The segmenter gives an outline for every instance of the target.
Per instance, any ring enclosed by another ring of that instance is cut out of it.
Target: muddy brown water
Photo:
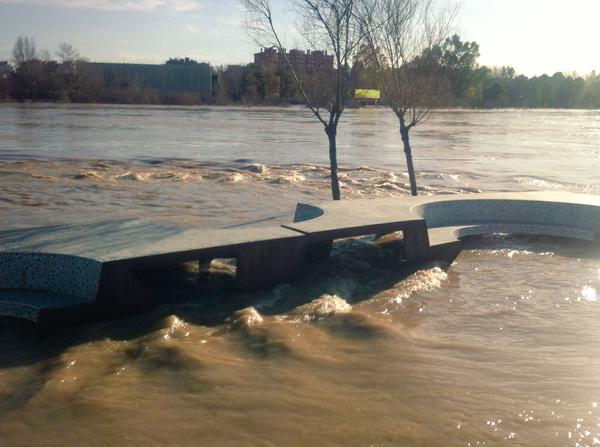
[[[166,302],[139,315],[70,328],[40,337],[26,324],[0,319],[0,446],[210,445],[479,446],[600,446],[600,246],[558,239],[496,235],[471,241],[452,266],[429,264],[410,271],[400,267],[390,247],[374,245],[369,239],[336,242],[331,259],[307,267],[294,282],[251,294],[236,293],[232,279],[233,267],[227,262],[213,262],[210,276],[190,264],[167,276],[148,278]],[[161,222],[218,228],[253,221],[260,225],[290,221],[295,202],[327,199],[327,175],[323,134],[301,109],[234,109],[77,106],[0,106],[0,223],[4,229],[135,216]],[[600,113],[592,111],[440,111],[414,137],[421,194],[552,189],[600,194]],[[350,110],[340,134],[343,192],[347,198],[403,196],[408,189],[393,119],[385,110]]]

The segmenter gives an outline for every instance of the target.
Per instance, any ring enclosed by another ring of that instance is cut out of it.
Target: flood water
[[[364,239],[337,242],[329,260],[307,267],[294,282],[251,294],[235,293],[231,264],[213,261],[210,277],[190,264],[164,278],[147,279],[164,295],[165,303],[138,316],[72,328],[40,337],[27,325],[0,319],[0,446],[118,445],[463,446],[600,446],[600,246],[564,240],[496,235],[472,241],[452,266],[429,264],[408,272],[399,266],[392,249]],[[129,217],[180,225],[219,228],[253,222],[260,226],[291,221],[295,204],[328,199],[327,143],[321,128],[302,108],[188,108],[96,106],[0,105],[0,227],[4,229]],[[600,111],[440,111],[412,135],[421,194],[454,194],[496,191],[559,190],[600,194]],[[394,115],[384,109],[360,109],[346,112],[338,139],[344,198],[407,196],[409,188]]]

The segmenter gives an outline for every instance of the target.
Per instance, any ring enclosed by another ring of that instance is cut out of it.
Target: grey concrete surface
[[[172,227],[135,220],[121,220],[79,225],[66,225],[0,232],[0,315],[19,317],[38,322],[50,310],[55,310],[62,301],[64,309],[93,303],[98,313],[131,311],[143,308],[155,300],[156,296],[134,275],[137,270],[166,267],[190,261],[209,261],[216,258],[235,258],[237,262],[237,281],[243,291],[271,286],[291,279],[301,265],[305,248],[304,236],[297,232],[280,227],[267,227],[204,231],[196,229]],[[16,292],[34,292],[36,299],[32,301],[31,295]]]
[[[65,225],[0,232],[0,314],[39,322],[45,318],[57,317],[62,311],[77,318],[79,308],[93,312],[131,311],[143,308],[153,301],[152,293],[136,276],[137,270],[162,268],[190,261],[206,262],[216,258],[235,258],[237,262],[237,281],[243,291],[271,286],[292,279],[305,260],[328,256],[333,240],[373,234],[378,235],[402,231],[404,238],[404,258],[409,264],[434,259],[450,262],[460,253],[462,237],[494,233],[514,233],[537,234],[600,241],[600,196],[558,192],[531,192],[411,197],[330,202],[298,205],[293,223],[277,227],[246,227],[212,231],[161,225],[135,220],[108,221],[83,225]]]

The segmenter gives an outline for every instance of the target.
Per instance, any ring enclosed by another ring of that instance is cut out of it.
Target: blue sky
[[[53,52],[60,42],[68,42],[75,46],[83,56],[95,61],[162,63],[166,58],[187,56],[212,63],[216,65],[249,62],[257,46],[246,36],[242,26],[242,11],[238,0],[0,0],[0,59],[9,59],[13,43],[19,34],[29,35],[35,38],[39,49],[46,49]],[[481,45],[481,63],[489,65],[513,65],[518,72],[530,75],[560,71],[585,73],[594,69],[600,71],[600,0],[571,0],[567,3],[556,0],[462,0],[458,24],[462,39],[475,40]],[[291,28],[286,11],[281,11],[284,26]],[[284,0],[273,0],[280,4]]]

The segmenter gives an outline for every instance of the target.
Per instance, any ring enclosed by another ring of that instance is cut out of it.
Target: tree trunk
[[[411,189],[412,196],[416,196],[418,195],[416,179],[416,176],[413,163],[411,146],[409,136],[409,127],[408,129],[402,120],[400,122],[400,133],[402,138],[407,165]]]
[[[331,125],[325,129],[329,142],[329,156],[330,160],[331,180],[331,184],[332,196],[333,200],[341,200],[341,195],[338,175],[337,152],[337,144],[336,139],[337,129]]]

